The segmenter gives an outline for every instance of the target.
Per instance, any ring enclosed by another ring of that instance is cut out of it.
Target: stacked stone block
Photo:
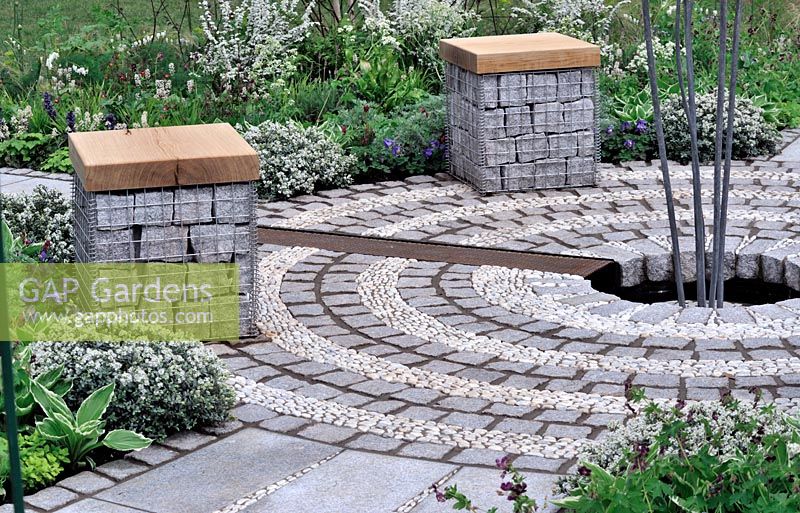
[[[76,176],[75,183],[75,211],[76,259],[80,262],[96,262],[239,263],[240,319],[243,335],[252,334],[254,315],[254,285],[256,233],[254,216],[255,194],[251,183],[233,183],[100,192],[87,192]]]
[[[592,68],[478,75],[448,62],[447,70],[449,150],[450,170],[457,177],[472,184],[482,192],[491,192],[591,185],[595,184],[597,131],[596,124],[596,71]]]

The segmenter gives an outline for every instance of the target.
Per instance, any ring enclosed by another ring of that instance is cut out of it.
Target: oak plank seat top
[[[440,41],[439,53],[444,60],[477,74],[484,74],[594,67],[600,67],[600,47],[562,34],[542,32],[543,33],[444,39]]]
[[[115,190],[241,182],[259,179],[259,160],[257,154],[230,124],[225,123],[213,124],[71,133],[68,138],[70,158],[78,176],[86,190],[92,192]]]

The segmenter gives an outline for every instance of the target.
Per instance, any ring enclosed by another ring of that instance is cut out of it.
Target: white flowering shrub
[[[311,193],[319,188],[347,186],[352,182],[352,173],[355,163],[355,157],[345,154],[341,146],[332,140],[320,129],[316,127],[305,128],[298,124],[291,122],[284,124],[269,121],[254,126],[248,125],[242,136],[259,153],[261,178],[258,186],[259,194],[268,198],[288,197],[302,193]]]
[[[733,158],[740,159],[775,153],[779,134],[764,118],[762,109],[756,106],[750,99],[738,97],[736,101],[733,141]],[[662,107],[662,111],[667,151],[670,158],[687,163],[691,158],[691,148],[688,124],[679,95],[674,95],[667,98]],[[716,92],[696,95],[698,144],[699,154],[701,162],[713,161],[716,129]],[[726,93],[724,121],[722,126],[727,126],[727,95]]]
[[[419,64],[424,70],[434,72],[441,81],[443,74],[443,65],[438,53],[440,39],[455,37],[467,37],[474,33],[480,17],[475,11],[463,9],[463,2],[444,0],[394,0],[389,15],[390,22],[396,38],[407,53],[414,56]]]
[[[614,475],[623,475],[629,470],[631,459],[657,445],[660,457],[677,456],[694,456],[704,451],[711,457],[717,457],[724,460],[737,457],[737,453],[747,453],[751,445],[770,435],[789,435],[793,429],[786,419],[785,415],[773,407],[760,407],[735,401],[707,401],[685,405],[681,402],[674,408],[648,407],[623,423],[615,421],[609,424],[609,430],[601,441],[582,446],[578,459],[581,465],[591,464],[596,465]],[[558,480],[557,487],[558,493],[569,493],[587,476],[580,473]]]
[[[282,88],[286,77],[295,71],[296,45],[305,38],[313,25],[309,18],[313,3],[309,1],[304,9],[300,8],[300,0],[217,0],[218,16],[207,0],[202,0],[201,5],[201,26],[206,39],[205,47],[198,55],[199,61],[206,73],[219,80],[219,85],[222,90],[235,93],[244,97],[266,97],[275,88]]]
[[[622,50],[618,44],[611,41],[611,30],[613,22],[618,18],[622,7],[630,3],[630,0],[520,0],[519,5],[512,8],[512,15],[517,18],[522,29],[527,32],[557,32],[590,42],[600,46],[606,73],[612,76],[622,76],[623,72],[619,61],[622,55]]]
[[[0,208],[3,218],[7,222],[12,233],[30,241],[47,243],[46,248],[48,262],[67,262],[72,261],[74,256],[71,200],[55,189],[50,189],[40,185],[28,194],[0,195]]]
[[[170,434],[227,420],[236,395],[228,382],[230,374],[215,354],[199,342],[162,342],[140,341],[112,342],[80,342],[39,342],[32,344],[34,374],[38,375],[63,365],[63,378],[73,379],[73,387],[66,397],[68,404],[75,407],[97,389],[112,382],[116,384],[114,397],[106,415],[109,429],[130,429],[155,439],[162,439]]]

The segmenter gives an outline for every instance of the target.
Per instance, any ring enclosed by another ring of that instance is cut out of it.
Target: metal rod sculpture
[[[717,95],[716,117],[715,152],[713,184],[713,230],[712,234],[713,247],[711,275],[709,294],[709,300],[712,307],[716,304],[718,288],[719,272],[718,265],[722,264],[717,258],[721,236],[719,230],[720,226],[721,202],[721,189],[722,183],[721,170],[723,143],[723,120],[725,89],[727,45],[727,15],[728,5],[727,0],[721,0],[719,15],[719,49]]]
[[[5,427],[7,436],[11,491],[13,501],[14,513],[24,513],[23,492],[23,487],[19,454],[17,417],[16,419],[15,378],[13,368],[13,349],[12,344],[9,340],[8,326],[4,323],[0,323],[0,369],[2,373],[2,387],[4,399],[5,421]],[[5,261],[4,251],[0,249],[0,311],[7,311],[7,306],[5,272],[3,268]],[[0,248],[4,247],[3,230],[0,230]]]
[[[656,77],[655,60],[652,39],[652,31],[649,0],[642,0],[643,15],[650,87],[653,104],[654,119],[663,180],[665,192],[672,246],[672,258],[677,291],[677,295],[680,306],[685,306],[685,295],[676,217],[668,163],[660,104],[659,90]]]
[[[732,42],[731,65],[730,82],[728,92],[728,105],[726,135],[725,158],[722,188],[720,224],[720,241],[718,246],[719,252],[715,257],[718,261],[718,272],[723,273],[717,283],[718,289],[716,306],[721,309],[724,305],[724,264],[725,240],[727,225],[728,198],[729,194],[734,124],[735,120],[736,90],[738,76],[738,64],[742,6],[741,0],[736,0],[733,38]]]
[[[708,294],[706,287],[706,238],[702,196],[697,127],[693,42],[693,0],[676,0],[674,32],[676,72],[682,105],[686,117],[690,135],[697,288],[697,304],[701,307],[709,306],[719,308],[724,306],[725,264],[724,260],[733,137],[741,19],[741,0],[736,0],[734,26],[732,42],[730,79],[728,89],[727,123],[725,123],[725,81],[727,73],[727,45],[728,0],[720,0],[719,22],[720,26],[714,171],[712,200],[713,210],[711,273]],[[654,118],[669,218],[673,252],[673,263],[679,303],[685,305],[675,211],[666,153],[653,47],[649,0],[642,0],[642,5],[650,87],[654,110]],[[683,51],[685,51],[686,75],[683,71]]]

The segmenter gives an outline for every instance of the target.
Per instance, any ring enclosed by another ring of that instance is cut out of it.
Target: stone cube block
[[[248,225],[218,224],[198,225],[190,227],[190,238],[195,260],[202,263],[231,262],[234,254],[246,254],[250,249],[250,230]]]
[[[533,73],[527,75],[527,91],[529,103],[543,103],[556,101],[558,98],[558,81],[556,73]]]
[[[567,160],[567,168],[566,173],[567,185],[578,186],[594,185],[595,181],[595,172],[596,164],[594,158],[588,157],[576,157]]]
[[[562,102],[567,101],[572,101],[581,98],[582,81],[581,70],[576,70],[574,71],[562,71],[558,73],[558,100]]]
[[[544,160],[535,162],[535,188],[547,188],[558,187],[566,185],[566,160]]]
[[[481,75],[480,78],[483,95],[484,108],[495,108],[498,106],[499,96],[499,90],[498,75]]]
[[[98,261],[132,261],[134,258],[134,241],[132,228],[117,230],[99,230],[95,232],[95,239]]]
[[[527,106],[522,106],[520,107],[508,107],[505,109],[506,115],[506,132],[509,137],[532,133],[533,131],[532,121],[530,108]]]
[[[501,167],[485,167],[482,171],[481,176],[471,181],[476,184],[480,184],[481,190],[484,192],[494,192],[502,190]]]
[[[577,135],[574,133],[566,133],[562,134],[554,134],[547,136],[549,149],[549,158],[571,157],[577,155]]]
[[[595,78],[596,74],[594,70],[589,69],[581,70],[581,92],[582,96],[587,97],[593,97],[595,94]]]
[[[535,104],[533,117],[534,125],[534,132],[539,132],[556,133],[564,131],[564,106],[558,102]]]
[[[175,197],[174,220],[175,224],[186,224],[212,221],[213,189],[211,186],[190,186],[186,187],[180,187],[175,190]]]
[[[485,164],[488,166],[496,166],[508,163],[513,163],[516,159],[516,147],[514,138],[507,138],[490,141],[486,141],[486,160]]]
[[[486,137],[491,140],[496,139],[501,139],[506,137],[505,118],[505,113],[503,109],[491,109],[484,112],[484,120],[486,132]]]
[[[534,134],[530,135],[524,135],[516,138],[517,159],[521,163],[531,162],[535,160],[544,159],[549,156],[548,139],[547,135],[543,134]]]
[[[503,190],[518,190],[531,188],[535,186],[535,165],[532,163],[527,163],[523,164],[510,164],[501,168],[501,182]]]
[[[95,195],[96,202],[97,222],[97,226],[99,230],[117,230],[134,225],[134,195],[123,192],[117,193],[102,192]]]
[[[173,213],[174,194],[172,190],[162,189],[146,189],[134,193],[134,220],[135,224],[146,225],[159,225],[164,226],[172,223]]]
[[[594,155],[596,151],[595,140],[595,134],[594,130],[585,130],[577,134],[578,142],[578,156],[585,157],[595,156]]]
[[[214,214],[215,218],[218,223],[249,223],[253,205],[252,188],[251,183],[233,183],[233,184],[216,185],[214,196]]]
[[[188,227],[180,226],[143,226],[139,248],[139,259],[147,261],[180,262],[185,261],[187,253]]]
[[[562,132],[570,132],[591,129],[594,124],[594,103],[591,99],[583,98],[573,102],[568,102],[563,104],[563,125]]]
[[[527,98],[527,92],[526,79],[524,74],[514,73],[499,74],[499,106],[521,106],[526,104]]]

